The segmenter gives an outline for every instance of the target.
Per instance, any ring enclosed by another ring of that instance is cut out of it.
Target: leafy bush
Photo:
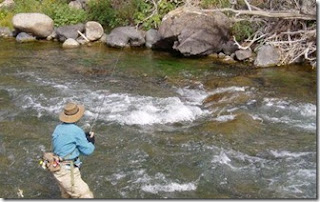
[[[76,24],[80,22],[83,22],[87,20],[87,15],[86,11],[69,8],[68,4],[63,0],[15,0],[15,5],[12,10],[4,9],[0,9],[0,25],[8,27],[13,28],[12,22],[12,18],[15,14],[20,13],[30,13],[32,12],[43,13],[47,15],[53,19],[55,26],[59,26],[67,24]]]
[[[142,28],[147,30],[151,28],[158,28],[164,15],[176,8],[177,5],[173,2],[167,0],[165,1],[160,1],[160,2],[157,6],[157,11],[154,12],[155,6],[149,2],[144,1],[140,0],[136,0],[138,1],[137,6],[137,10],[134,16],[136,25],[137,24],[141,24]]]
[[[69,7],[68,4],[62,2],[50,0],[44,0],[42,5],[42,9],[43,13],[47,15],[53,19],[55,27],[56,26],[66,25],[72,24],[76,24],[81,22],[85,22],[88,18],[87,14],[84,10],[80,9],[81,10],[74,9]]]
[[[234,24],[232,28],[232,32],[235,37],[237,41],[243,41],[245,39],[250,37],[254,32],[254,28],[253,28],[251,23],[247,21],[241,21],[234,23]]]
[[[113,27],[117,26],[120,23],[118,19],[117,20],[117,15],[115,9],[113,9],[111,4],[110,0],[101,0],[103,1],[96,0],[92,0],[89,2],[88,15],[88,19],[91,20],[97,21],[104,26]]]
[[[228,0],[202,0],[200,5],[202,6],[200,7],[207,8],[221,8],[230,7],[230,1]]]

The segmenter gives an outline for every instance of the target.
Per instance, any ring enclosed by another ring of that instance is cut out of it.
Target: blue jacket
[[[72,123],[62,123],[58,125],[57,125],[52,135],[52,137],[53,153],[67,160],[76,159],[74,158],[79,157],[80,154],[84,155],[88,155],[92,154],[95,148],[95,146],[90,142],[86,139],[86,136],[84,132],[81,128],[76,125]],[[79,158],[75,163],[76,165],[80,165],[81,163]]]

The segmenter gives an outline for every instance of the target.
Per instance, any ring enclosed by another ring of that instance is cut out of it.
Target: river
[[[175,57],[167,53],[138,48],[132,49],[113,49],[101,44],[75,49],[62,49],[61,44],[53,42],[18,43],[10,39],[0,39],[0,175],[1,179],[0,198],[60,198],[60,193],[53,177],[39,166],[39,160],[43,151],[51,151],[51,135],[58,122],[58,114],[67,101],[73,100],[84,104],[86,108],[85,117],[78,123],[82,126],[94,124],[96,136],[96,149],[93,155],[80,158],[83,162],[82,171],[83,178],[93,191],[96,198],[193,198],[209,198],[213,199],[230,198],[316,198],[317,158],[316,113],[317,84],[316,71],[302,65],[270,68],[254,68],[247,64],[235,65],[220,64],[211,58],[192,59]]]

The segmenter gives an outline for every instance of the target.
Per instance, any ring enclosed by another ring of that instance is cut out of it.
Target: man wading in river
[[[52,135],[53,153],[59,157],[59,163],[60,170],[53,172],[53,174],[57,181],[60,189],[62,198],[93,198],[93,194],[86,183],[82,180],[81,175],[79,170],[81,163],[79,156],[80,154],[87,155],[92,154],[95,148],[94,143],[94,133],[90,131],[88,135],[79,127],[76,124],[84,114],[84,106],[73,103],[68,103],[64,108],[63,112],[60,113],[59,118],[62,122],[56,127]]]

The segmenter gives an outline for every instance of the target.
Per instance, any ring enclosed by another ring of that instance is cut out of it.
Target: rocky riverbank
[[[0,36],[5,37],[15,37],[17,42],[21,43],[39,40],[49,40],[61,42],[63,48],[75,48],[84,45],[99,42],[115,48],[130,47],[146,47],[155,50],[159,50],[171,52],[186,57],[198,57],[209,56],[220,59],[224,62],[233,63],[240,61],[250,61],[254,66],[261,67],[275,66],[279,65],[281,53],[276,47],[269,45],[262,45],[254,44],[254,51],[251,48],[245,49],[234,41],[231,34],[232,21],[224,14],[218,11],[209,13],[193,7],[179,7],[164,16],[158,30],[152,29],[145,31],[140,30],[132,26],[124,26],[113,29],[110,33],[106,33],[102,25],[94,21],[90,21],[73,25],[67,25],[59,27],[54,27],[54,21],[48,16],[41,13],[21,13],[14,15],[12,21],[14,28],[14,32],[5,27],[0,28]]]

